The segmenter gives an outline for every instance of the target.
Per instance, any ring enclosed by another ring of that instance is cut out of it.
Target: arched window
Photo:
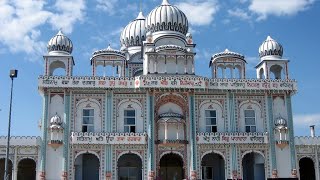
[[[128,109],[124,110],[124,132],[133,133],[137,132],[136,131],[136,114],[134,109]]]
[[[255,111],[250,109],[250,110],[248,109],[246,110],[244,110],[245,126],[245,131],[248,132],[256,132],[256,115]]]

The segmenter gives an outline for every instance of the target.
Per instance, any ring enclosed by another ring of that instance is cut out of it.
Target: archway
[[[183,162],[182,158],[179,155],[171,153],[163,156],[160,161],[160,179],[165,180],[180,180],[184,179]]]
[[[252,152],[247,154],[243,157],[242,163],[243,173],[243,179],[248,180],[260,180],[265,179],[265,174],[264,161],[264,157],[258,153]]]
[[[17,179],[20,180],[35,180],[36,178],[36,162],[34,160],[30,159],[24,159],[19,162],[18,167]]]
[[[317,179],[315,177],[315,171],[314,164],[312,160],[313,159],[307,158],[309,157],[305,157],[301,159],[300,158],[299,164],[300,180],[313,180]]]
[[[137,155],[132,153],[128,153],[130,154],[125,154],[120,157],[118,161],[118,180],[142,180],[142,162],[141,158]]]
[[[5,159],[3,158],[1,159],[0,160],[0,180],[3,180],[4,176],[5,166]],[[12,177],[12,163],[10,159],[8,162],[9,177],[10,180]]]
[[[99,160],[96,156],[92,154],[86,153],[87,154],[82,154],[77,157],[75,161],[75,180],[99,180],[99,173],[100,165]]]
[[[202,172],[202,180],[220,180],[225,179],[225,163],[223,158],[221,155],[214,153],[211,153],[207,154],[203,157],[201,162]]]

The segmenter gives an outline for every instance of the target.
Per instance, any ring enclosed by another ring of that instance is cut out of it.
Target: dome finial
[[[171,4],[167,1],[169,0],[163,0],[162,4],[160,5],[169,5]]]

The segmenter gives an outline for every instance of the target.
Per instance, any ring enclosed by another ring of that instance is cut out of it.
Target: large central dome
[[[162,4],[154,9],[150,12],[146,19],[146,32],[152,32],[150,33],[161,31],[173,31],[182,33],[186,35],[188,31],[188,20],[185,14],[179,9],[175,6],[171,5],[168,1],[169,0],[163,0]]]

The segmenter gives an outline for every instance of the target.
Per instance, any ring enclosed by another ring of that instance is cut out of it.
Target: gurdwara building
[[[297,83],[289,75],[289,60],[283,58],[284,49],[280,43],[268,36],[259,49],[260,62],[256,65],[257,79],[246,79],[246,58],[239,53],[228,50],[214,54],[208,62],[211,73],[207,78],[195,74],[195,42],[188,30],[188,19],[183,12],[167,0],[163,0],[162,4],[154,8],[145,18],[141,11],[137,17],[125,27],[120,36],[121,50],[115,50],[110,47],[94,52],[90,60],[92,76],[73,76],[73,69],[76,62],[72,55],[73,43],[67,36],[60,32],[48,42],[48,52],[44,57],[44,74],[39,76],[38,81],[39,92],[43,98],[43,113],[40,125],[41,137],[12,137],[10,142],[9,171],[11,180],[30,180],[34,179],[45,180],[177,180],[190,179],[213,180],[238,179],[249,180],[278,179],[302,179],[306,180],[319,179],[319,151],[320,139],[316,137],[294,137],[293,118],[291,99],[297,90]],[[0,137],[0,179],[3,178],[5,151],[7,137]],[[59,68],[65,69],[65,76],[57,76],[54,71]]]

